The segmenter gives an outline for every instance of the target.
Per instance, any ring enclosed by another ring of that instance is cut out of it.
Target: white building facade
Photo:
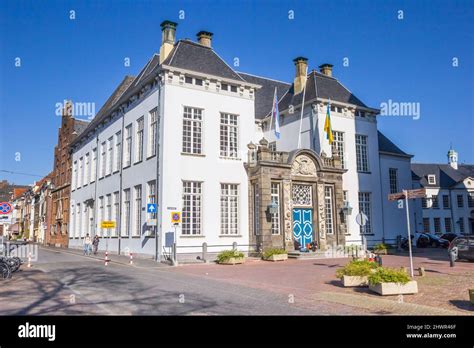
[[[175,41],[176,23],[165,21],[162,25],[162,43],[159,55],[155,54],[136,77],[126,76],[87,128],[72,144],[73,160],[71,192],[69,246],[80,248],[86,234],[102,236],[100,249],[115,253],[151,254],[160,260],[169,250],[169,237],[175,232],[178,255],[199,254],[205,246],[210,253],[235,247],[246,252],[262,248],[249,236],[259,233],[248,170],[250,148],[258,147],[263,136],[269,140],[272,153],[298,150],[299,112],[290,113],[290,108],[297,108],[303,85],[307,94],[301,134],[301,148],[309,151],[286,156],[288,163],[279,163],[287,169],[303,158],[315,161],[310,167],[327,173],[324,180],[338,190],[342,173],[342,191],[329,191],[332,196],[315,200],[315,204],[326,205],[326,214],[333,214],[336,223],[344,200],[346,217],[341,219],[345,236],[340,241],[345,244],[360,244],[364,234],[369,244],[389,242],[404,232],[400,222],[404,212],[386,199],[392,180],[398,189],[411,188],[410,157],[377,131],[377,110],[366,106],[329,75],[328,66],[323,66],[321,73],[298,74],[304,61],[297,61],[297,74],[294,85],[233,71],[212,49],[212,33],[198,32],[198,43],[187,40]],[[268,123],[275,86],[278,90],[281,115],[281,138],[276,142]],[[262,223],[269,221],[272,232],[284,233],[274,226],[291,224],[291,219],[286,212],[274,210],[266,219],[262,201]],[[334,109],[331,113],[335,142],[332,147],[322,138],[326,108],[329,98]],[[283,188],[271,185],[271,202],[283,202]],[[367,226],[360,228],[354,220],[359,211],[364,211],[369,218]],[[175,225],[170,217],[173,212],[181,212],[181,222]],[[101,228],[101,221],[116,221],[116,228]],[[342,162],[341,168],[331,149],[336,146]],[[147,212],[149,203],[156,204],[157,213]],[[314,207],[314,226],[321,226]],[[291,241],[292,233],[286,231],[285,242]]]

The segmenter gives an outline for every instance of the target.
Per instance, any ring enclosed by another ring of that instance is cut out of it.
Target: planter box
[[[219,263],[219,264],[230,265],[241,264],[245,262],[245,258],[243,257],[241,258],[231,258],[225,261]]]
[[[264,260],[276,262],[277,261],[283,261],[288,259],[288,254],[274,254],[269,257],[270,258],[264,259]]]
[[[388,253],[389,252],[385,249],[386,250],[380,250],[374,251],[374,254],[379,255],[387,255]]]
[[[382,283],[374,285],[369,285],[369,289],[383,296],[388,295],[411,294],[418,293],[417,281],[410,281],[406,284],[394,283],[390,282],[388,283]]]
[[[469,289],[469,293],[470,301],[473,305],[474,303],[474,289]]]
[[[346,287],[366,286],[368,285],[368,277],[366,276],[350,276],[344,275],[342,279],[343,286]]]

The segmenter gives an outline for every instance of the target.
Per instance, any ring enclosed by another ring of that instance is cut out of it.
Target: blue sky
[[[325,62],[334,65],[334,76],[369,106],[376,107],[389,100],[420,103],[420,120],[407,117],[379,117],[379,129],[406,152],[413,154],[416,162],[447,162],[446,154],[451,144],[459,153],[460,162],[474,163],[473,120],[474,116],[473,25],[474,9],[473,1],[314,1],[124,1],[18,1],[2,0],[0,8],[0,169],[44,176],[52,170],[54,149],[60,120],[55,114],[55,104],[66,99],[81,102],[95,102],[97,111],[124,76],[137,74],[153,53],[159,51],[161,36],[159,24],[166,19],[178,22],[177,37],[194,39],[199,29],[214,32],[213,47],[230,65],[237,56],[241,64],[236,70],[290,82],[294,75],[293,57],[302,56],[308,57],[310,70]],[[0,172],[0,177],[21,184],[33,183],[36,177]],[[124,67],[125,57],[130,57],[131,67]],[[21,58],[21,67],[15,67],[15,57]],[[455,56],[459,60],[458,68],[451,65]],[[71,9],[75,11],[76,19],[69,19]],[[344,57],[349,59],[349,66],[343,66]],[[15,153],[20,153],[21,161],[15,161]],[[398,19],[399,10],[403,11],[403,20]],[[289,19],[289,11],[294,11],[294,19]],[[184,20],[178,17],[184,10]]]

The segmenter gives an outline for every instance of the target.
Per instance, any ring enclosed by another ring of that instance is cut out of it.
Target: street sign
[[[7,202],[0,202],[0,214],[10,214],[12,212],[13,208],[11,204]]]
[[[165,247],[170,248],[171,248],[174,242],[174,232],[166,232],[165,235]]]
[[[156,211],[156,203],[148,203],[147,206],[147,212],[150,213],[155,213]]]
[[[367,215],[362,212],[356,216],[356,222],[361,226],[365,226],[368,220],[368,219]]]
[[[406,190],[402,192],[391,194],[388,195],[388,200],[392,201],[401,199],[405,199],[405,191],[407,194],[407,198],[409,199],[413,199],[426,197],[426,189],[422,188],[420,189]]]
[[[102,221],[101,224],[101,228],[115,228],[116,226],[116,222],[114,221]]]
[[[179,212],[173,211],[175,212],[171,212],[171,222],[174,224],[179,224],[181,221],[181,212]]]

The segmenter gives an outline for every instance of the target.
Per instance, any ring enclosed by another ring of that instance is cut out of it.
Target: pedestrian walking
[[[88,233],[84,239],[83,243],[84,249],[84,254],[86,255],[90,255],[92,246],[92,241]]]
[[[94,255],[97,255],[98,247],[100,240],[98,235],[95,235],[95,236],[92,243],[93,247],[93,251]]]

